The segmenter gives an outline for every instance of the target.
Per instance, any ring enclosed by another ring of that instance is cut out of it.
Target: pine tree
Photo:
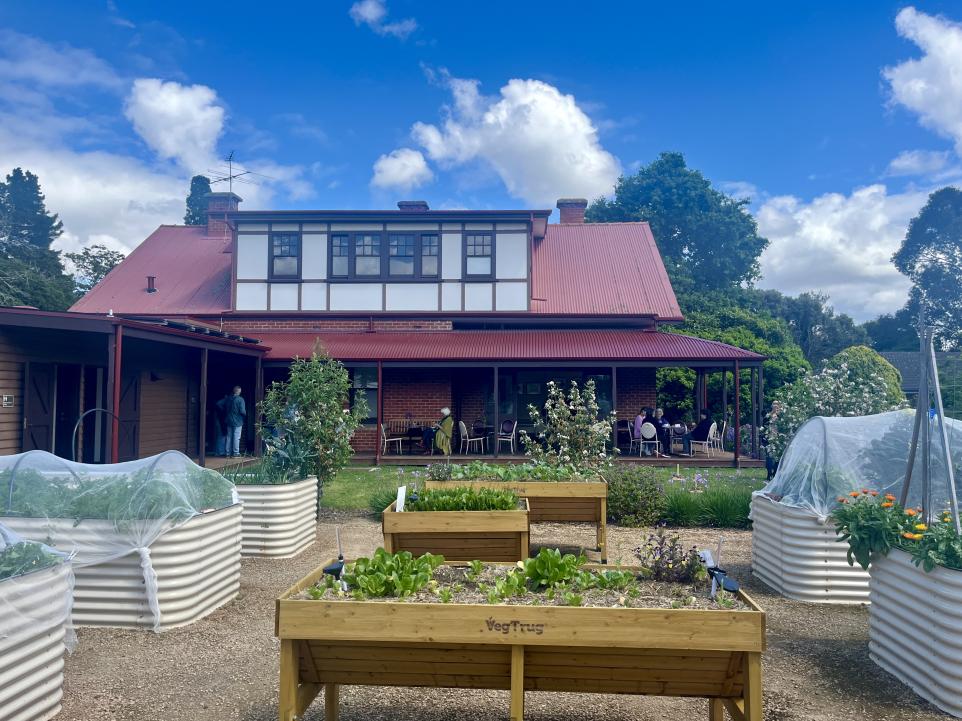
[[[207,224],[207,216],[208,196],[211,192],[210,180],[206,176],[200,175],[192,177],[189,194],[186,200],[186,213],[184,219],[185,225],[196,225],[201,226]]]
[[[20,168],[15,168],[0,185],[0,305],[28,305],[47,310],[65,310],[74,300],[72,278],[64,273],[59,252],[50,248],[51,244],[63,233],[63,226],[57,215],[47,211],[37,176]]]

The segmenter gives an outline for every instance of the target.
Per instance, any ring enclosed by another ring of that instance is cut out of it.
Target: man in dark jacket
[[[235,386],[227,404],[226,415],[227,437],[227,457],[240,457],[239,449],[241,432],[246,419],[246,404],[241,395],[241,390],[240,386]]]

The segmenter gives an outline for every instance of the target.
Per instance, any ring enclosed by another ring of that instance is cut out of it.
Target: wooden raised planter
[[[740,598],[751,610],[644,609],[580,607],[430,604],[404,602],[299,600],[291,598],[315,583],[324,573],[320,566],[281,596],[276,602],[275,633],[281,640],[280,679],[280,721],[299,719],[323,687],[326,721],[336,721],[338,714],[338,688],[340,684],[488,689],[511,689],[511,721],[523,721],[525,690],[586,692],[709,698],[709,721],[723,721],[725,708],[734,721],[762,721],[761,653],[765,650],[765,614],[745,593]]]
[[[70,594],[73,581],[70,563],[64,562],[52,567],[0,581],[0,718],[28,721],[45,721],[57,715],[61,709],[64,663],[66,619],[69,613]],[[26,619],[45,617],[47,621],[31,623]]]
[[[893,548],[886,557],[873,556],[870,567],[869,650],[871,659],[882,668],[913,689],[917,694],[952,716],[962,719],[962,571],[938,567],[929,572],[914,565],[911,555]]]
[[[149,547],[151,563],[157,578],[160,617],[158,631],[191,624],[238,596],[240,586],[241,546],[241,503],[197,515],[160,536]],[[137,553],[130,553],[117,559],[85,566],[74,566],[75,584],[74,591],[73,622],[75,626],[97,626],[154,629],[155,619],[148,602],[141,559]],[[0,522],[23,537],[44,539],[47,544],[67,552],[78,540],[90,545],[114,532],[112,521],[97,519],[55,519],[0,517]]]
[[[241,530],[242,546],[241,555],[248,557],[290,558],[296,556],[316,541],[316,532],[318,482],[316,477],[312,476],[297,482],[288,484],[237,484],[235,488],[243,505]]]
[[[548,482],[540,481],[522,482],[496,481],[426,481],[425,489],[449,487],[455,485],[476,489],[481,488],[510,489],[530,502],[529,521],[534,522],[584,522],[596,524],[596,544],[602,563],[607,563],[607,548],[606,521],[608,484],[603,480],[584,482]]]
[[[387,507],[382,514],[383,546],[389,552],[408,551],[417,556],[427,553],[442,555],[448,560],[457,561],[481,560],[486,561],[515,561],[527,559],[529,551],[529,520],[528,501],[523,501],[524,508],[510,511],[412,511],[395,512],[396,501]]]

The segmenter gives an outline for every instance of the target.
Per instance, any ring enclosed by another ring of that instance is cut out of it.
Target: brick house
[[[725,373],[727,387],[750,382],[753,400],[761,397],[763,356],[731,346],[664,331],[663,326],[684,320],[648,223],[585,224],[585,199],[559,199],[560,223],[548,223],[551,210],[431,210],[424,201],[401,201],[397,210],[371,211],[239,210],[240,198],[232,193],[212,193],[207,227],[161,226],[71,310],[190,323],[261,341],[263,374],[252,390],[257,396],[265,384],[284,376],[291,359],[321,348],[350,368],[354,393],[367,396],[371,417],[354,442],[359,453],[381,456],[378,427],[403,430],[412,420],[433,421],[443,405],[451,408],[456,420],[489,433],[507,419],[526,426],[528,404],[542,405],[548,381],[596,380],[601,408],[631,419],[642,406],[656,404],[655,369],[677,365],[697,370],[696,406],[706,403],[708,373]],[[757,403],[751,403],[750,418],[757,420]],[[735,422],[749,415],[743,406]]]

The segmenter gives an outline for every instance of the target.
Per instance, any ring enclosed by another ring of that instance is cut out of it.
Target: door
[[[53,431],[55,418],[56,366],[50,363],[27,362],[25,372],[24,419],[23,451],[38,450],[53,451],[54,436]]]
[[[118,415],[119,419],[118,461],[122,462],[138,458],[139,440],[140,406],[140,373],[132,373],[123,375],[121,383],[121,395]]]

